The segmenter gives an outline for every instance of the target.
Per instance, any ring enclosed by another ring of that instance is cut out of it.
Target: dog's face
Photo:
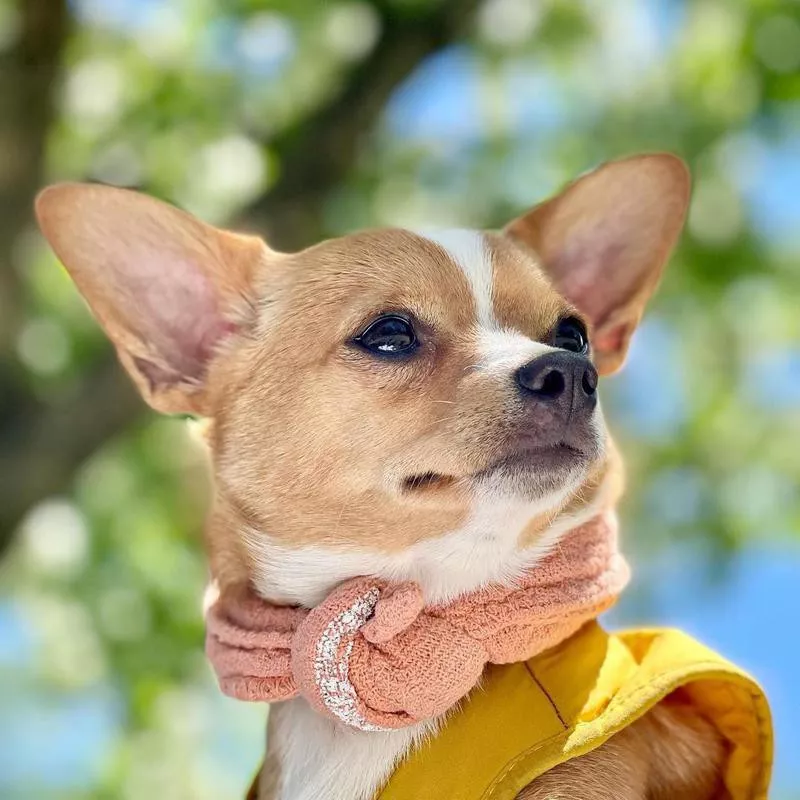
[[[484,558],[486,541],[506,554],[523,552],[557,522],[590,505],[607,481],[609,449],[597,393],[598,375],[615,370],[682,225],[689,193],[685,167],[671,156],[646,156],[606,165],[498,232],[377,230],[330,240],[294,255],[277,254],[260,240],[220,231],[145,196],[106,187],[67,185],[45,191],[36,206],[43,231],[81,289],[146,399],[160,411],[208,416],[217,495],[211,531],[211,555],[218,573],[267,579],[270,568],[288,569],[285,554],[309,553],[308,570],[323,553],[342,553],[330,580],[368,569],[413,576],[415,561],[454,560],[453,568],[470,571],[458,558]]]

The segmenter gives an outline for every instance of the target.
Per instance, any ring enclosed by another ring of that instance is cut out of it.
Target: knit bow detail
[[[313,610],[273,605],[242,586],[224,591],[206,610],[206,651],[225,694],[244,700],[275,702],[302,695],[318,710],[363,731],[401,728],[440,715],[452,707],[477,684],[486,665],[524,661],[561,642],[613,604],[629,578],[627,563],[618,551],[616,523],[612,514],[604,514],[569,532],[552,551],[512,586],[493,585],[446,604],[425,606],[420,588],[414,583],[393,584],[363,576],[343,583]]]

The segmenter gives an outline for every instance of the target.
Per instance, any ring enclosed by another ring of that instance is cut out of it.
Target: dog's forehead
[[[531,252],[503,234],[467,229],[418,230],[386,229],[353,234],[325,242],[301,254],[304,261],[301,283],[313,286],[332,303],[340,302],[376,311],[406,308],[434,321],[493,330],[511,329],[530,333],[540,333],[548,329],[568,305],[553,287]],[[310,293],[303,293],[307,300],[314,300]]]
[[[437,243],[467,279],[475,308],[476,320],[479,328],[490,331],[512,330],[539,334],[549,329],[561,313],[570,308],[568,302],[557,292],[538,263],[534,253],[503,234],[460,229],[418,233]]]

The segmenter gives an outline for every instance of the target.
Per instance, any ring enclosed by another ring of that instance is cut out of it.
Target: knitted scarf
[[[511,586],[492,585],[445,604],[425,606],[419,586],[413,583],[392,584],[365,576],[344,582],[316,607],[310,610],[268,603],[244,586],[225,590],[206,610],[206,651],[225,694],[244,700],[274,702],[302,695],[318,710],[362,731],[396,729],[435,717],[449,710],[477,684],[486,665],[525,661],[566,639],[613,604],[629,578],[628,565],[618,550],[615,515],[606,513],[567,533],[549,553]]]

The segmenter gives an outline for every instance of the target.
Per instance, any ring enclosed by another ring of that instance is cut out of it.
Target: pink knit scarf
[[[244,588],[225,591],[207,610],[206,650],[224,693],[239,699],[272,702],[303,695],[317,710],[362,730],[396,729],[437,716],[451,708],[477,684],[486,665],[524,661],[563,641],[614,603],[629,577],[627,564],[617,548],[616,517],[608,512],[569,532],[550,553],[511,587],[493,585],[447,604],[424,606],[420,589],[415,583],[392,584],[368,577],[356,578],[342,584],[312,610],[271,604]]]

